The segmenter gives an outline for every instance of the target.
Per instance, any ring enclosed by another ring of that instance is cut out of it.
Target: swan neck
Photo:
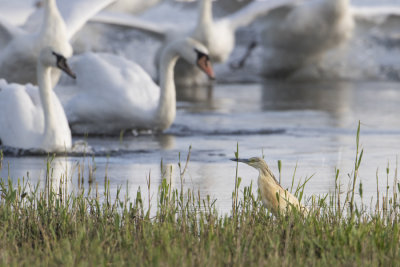
[[[202,0],[200,1],[199,2],[199,12],[198,27],[201,27],[201,25],[207,25],[212,23],[213,22],[212,13],[212,0]]]
[[[174,68],[178,58],[177,52],[171,47],[167,47],[161,56],[160,63],[160,96],[159,103],[156,116],[156,122],[158,130],[163,130],[168,128],[173,122],[175,118],[176,114],[176,93],[174,79]]]
[[[55,118],[53,117],[54,111],[54,107],[51,101],[51,95],[52,91],[51,84],[51,68],[45,66],[39,62],[37,66],[37,77],[39,89],[40,97],[44,114],[44,138],[45,140],[47,135],[51,134],[53,128],[55,128],[56,124]]]
[[[65,25],[61,15],[60,14],[56,4],[56,0],[45,0],[45,8],[42,25],[41,31],[40,35],[42,36],[43,35],[54,34],[53,29],[60,29],[60,27],[66,28],[65,27]],[[61,24],[62,26],[59,25]]]

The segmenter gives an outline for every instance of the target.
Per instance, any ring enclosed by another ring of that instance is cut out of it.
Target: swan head
[[[203,45],[199,42],[191,38],[185,38],[177,48],[178,54],[186,61],[191,64],[195,65],[208,75],[209,78],[213,79],[215,78],[214,73],[210,59],[208,49]]]
[[[68,75],[73,78],[76,79],[76,75],[72,71],[69,66],[67,62],[67,60],[62,54],[55,52],[51,47],[47,47],[42,49],[39,57],[39,61],[45,66],[51,67],[58,68],[63,71]]]

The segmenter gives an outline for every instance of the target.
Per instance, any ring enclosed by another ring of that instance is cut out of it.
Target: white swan
[[[188,31],[186,27],[180,23],[174,27],[169,24],[153,23],[123,14],[117,14],[109,12],[100,12],[90,20],[94,21],[132,27],[151,33],[161,38],[164,42],[163,47],[167,47],[169,43],[179,38],[190,37],[198,41],[203,44],[208,48],[210,57],[213,62],[223,62],[227,60],[235,45],[235,33],[238,28],[247,26],[256,19],[266,14],[272,10],[281,7],[290,6],[296,4],[299,0],[254,1],[238,11],[230,15],[217,19],[213,19],[212,10],[212,0],[200,0],[198,9],[199,15],[198,22],[194,29]],[[177,83],[188,85],[195,83],[202,83],[203,79],[198,77],[199,74],[190,66],[183,64],[176,73],[180,75],[175,77]],[[184,71],[190,71],[190,75],[184,75]],[[182,64],[179,61],[178,65]]]
[[[237,29],[247,26],[259,17],[267,15],[271,11],[278,8],[295,6],[300,0],[255,1],[247,5],[230,15],[217,19],[213,19],[212,10],[212,0],[204,0],[199,2],[199,17],[197,25],[191,35],[191,37],[199,41],[209,48],[211,60],[218,62],[225,62],[228,58],[235,46],[235,33]]]
[[[292,75],[304,66],[308,64],[317,62],[324,52],[344,42],[351,36],[354,25],[351,10],[349,6],[349,0],[313,0],[303,2],[303,4],[288,10],[278,13],[271,22],[266,21],[266,27],[263,31],[261,40],[264,50],[264,73],[269,76],[278,77],[286,77]]]
[[[67,57],[72,56],[72,48],[69,42],[71,38],[84,24],[88,19],[106,5],[115,0],[73,0],[60,2],[67,24],[66,26],[63,18],[60,13],[55,0],[44,0],[44,15],[41,10],[31,16],[26,23],[27,27],[29,31],[38,30],[38,33],[30,33],[23,29],[12,26],[0,20],[0,78],[6,79],[9,82],[37,84],[36,75],[36,60],[42,48],[49,46],[53,47],[57,51]],[[57,82],[60,74],[59,70],[55,70],[52,74],[52,79],[53,85]],[[41,27],[37,27],[38,21],[41,21]]]
[[[297,3],[298,1],[289,0],[287,1],[255,1],[249,4],[232,14],[219,19],[213,19],[212,10],[212,0],[204,0],[199,2],[199,17],[197,25],[192,33],[190,34],[192,38],[200,41],[208,47],[211,59],[216,62],[225,62],[229,57],[235,46],[235,33],[237,29],[247,26],[259,17],[264,16],[274,9],[282,7],[291,6]],[[184,75],[179,76],[175,76],[176,82],[183,86],[190,86],[198,84],[202,84],[205,82],[204,77],[198,70],[193,68],[183,61],[179,61],[177,65],[177,73],[184,73]]]
[[[157,131],[167,129],[174,122],[176,110],[176,96],[174,78],[174,67],[179,56],[203,70],[208,76],[213,77],[213,72],[206,48],[198,42],[189,38],[184,38],[170,43],[162,53],[160,64],[160,88],[155,84],[147,73],[139,66],[134,63],[114,55],[88,53],[77,56],[75,62],[71,62],[74,69],[84,72],[73,84],[66,84],[62,81],[56,88],[66,112],[73,133],[104,134],[113,135],[120,134],[121,130],[140,129],[152,129]],[[90,74],[85,76],[85,72]]]
[[[75,76],[68,67],[65,57],[57,53],[50,46],[42,49],[37,60],[37,76],[39,88],[31,85],[7,84],[6,80],[0,80],[0,139],[3,145],[23,149],[38,149],[50,152],[64,151],[71,147],[71,134],[64,111],[57,97],[54,93],[51,86],[51,77],[50,72],[52,68],[59,68],[75,79]]]

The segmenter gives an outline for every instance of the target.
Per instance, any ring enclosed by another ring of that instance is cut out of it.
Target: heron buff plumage
[[[295,196],[288,191],[282,188],[272,172],[269,168],[266,162],[262,158],[255,157],[248,159],[231,159],[232,161],[241,162],[246,164],[255,168],[259,171],[258,184],[261,194],[263,203],[266,208],[271,212],[276,215],[280,213],[285,213],[293,208],[298,209],[301,213],[305,214],[309,213],[308,212],[307,208],[303,206]]]

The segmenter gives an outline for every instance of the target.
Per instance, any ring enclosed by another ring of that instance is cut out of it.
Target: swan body
[[[72,57],[70,63],[72,68],[79,73],[84,73],[76,80],[72,81],[63,77],[55,89],[56,94],[59,96],[66,113],[71,126],[72,131],[79,134],[89,133],[106,134],[118,134],[121,129],[129,128],[128,125],[144,126],[152,118],[151,114],[158,103],[160,92],[160,88],[154,83],[149,75],[138,65],[133,62],[121,57],[114,55],[88,52],[83,54]],[[96,72],[96,76],[91,74]],[[91,75],[84,75],[88,73]]]
[[[65,15],[65,22],[57,6],[56,0],[43,0],[43,7],[33,14],[27,21],[24,28],[14,27],[0,20],[0,77],[12,83],[30,83],[37,84],[36,65],[36,60],[42,48],[49,46],[53,47],[57,51],[67,57],[71,56],[73,51],[69,42],[72,37],[84,24],[92,15],[96,13],[107,4],[113,2],[113,0],[82,0],[58,1]],[[60,77],[60,70],[53,69],[52,72],[52,82],[54,86]]]
[[[272,23],[267,22],[266,27],[263,31],[261,41],[264,48],[264,73],[269,76],[287,77],[305,65],[318,60],[324,52],[339,45],[345,41],[351,36],[354,24],[348,0],[311,0],[293,8],[278,15],[278,19]]]
[[[77,57],[72,62],[72,67],[82,74],[76,81],[71,84],[64,83],[63,79],[56,89],[59,94],[73,132],[80,134],[97,134],[118,135],[122,130],[141,129],[149,129],[160,131],[168,128],[173,123],[176,113],[176,96],[174,78],[174,66],[179,56],[187,61],[197,65],[211,76],[213,76],[211,65],[208,60],[208,52],[206,48],[195,40],[188,38],[183,38],[169,44],[162,54],[160,62],[160,86],[156,85],[147,73],[139,66],[132,62],[114,55],[86,53]],[[93,73],[94,71],[96,75],[85,76],[84,73]]]
[[[52,48],[48,47],[41,50],[40,56],[37,61],[37,76],[39,87],[31,85],[8,84],[5,80],[0,80],[0,105],[2,110],[0,113],[0,139],[3,145],[23,149],[37,149],[52,152],[64,151],[71,148],[71,134],[64,111],[57,97],[53,91],[51,85],[51,68],[59,67],[74,77],[74,75],[69,69],[64,57],[58,54],[54,53]]]

